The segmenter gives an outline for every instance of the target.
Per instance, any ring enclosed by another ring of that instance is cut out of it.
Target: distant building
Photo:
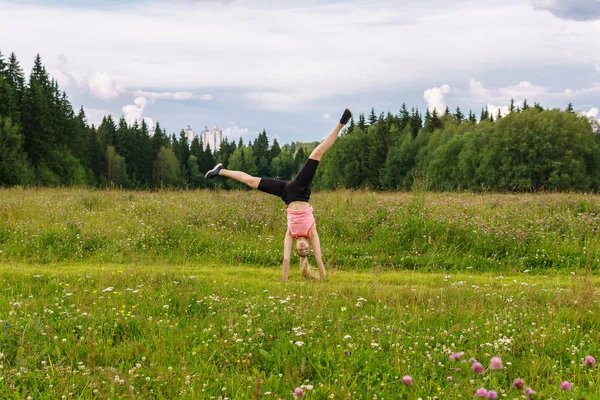
[[[220,145],[223,138],[223,134],[222,130],[215,125],[210,131],[207,126],[202,130],[201,134],[201,138],[204,146],[208,145],[213,152],[220,150]]]
[[[219,151],[221,142],[223,139],[223,134],[222,130],[215,125],[213,128],[209,129],[206,125],[203,130],[198,135],[188,124],[188,127],[183,129],[183,131],[188,140],[189,145],[197,136],[202,142],[204,147],[209,146],[212,152]]]
[[[191,144],[191,143],[197,135],[196,134],[194,130],[188,124],[188,127],[182,130],[187,138],[189,144]]]

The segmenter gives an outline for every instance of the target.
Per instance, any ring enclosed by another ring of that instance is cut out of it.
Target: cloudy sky
[[[345,106],[356,112],[397,112],[403,102],[422,110],[450,106],[478,112],[487,105],[493,110],[507,106],[510,99],[536,101],[547,107],[564,107],[571,101],[577,110],[600,119],[600,0],[456,0],[452,2],[437,0],[294,0],[290,1],[186,0],[45,0],[0,0],[0,51],[5,55],[14,51],[28,75],[37,52],[77,109],[82,104],[90,122],[97,123],[105,114],[160,123],[173,133],[190,124],[196,130],[217,124],[234,139],[252,140],[263,129],[281,142],[319,140],[334,126]]]

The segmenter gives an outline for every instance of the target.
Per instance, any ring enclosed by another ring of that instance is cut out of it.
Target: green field
[[[587,355],[600,359],[600,310],[597,297],[599,248],[597,235],[600,198],[590,194],[525,194],[521,195],[342,192],[314,193],[313,200],[328,276],[327,282],[302,279],[295,258],[289,283],[279,282],[285,215],[281,201],[257,192],[135,192],[44,189],[0,190],[0,398],[31,399],[153,398],[170,399],[291,399],[296,387],[303,387],[305,398],[324,399],[473,398],[480,387],[496,391],[500,398],[523,399],[524,393],[511,385],[519,377],[543,399],[600,398],[598,367],[583,365]],[[471,371],[471,357],[483,364],[483,374]],[[490,359],[501,357],[503,369],[490,370]],[[570,392],[559,389],[562,381],[571,382]],[[412,387],[401,382],[404,375],[413,377]],[[460,360],[450,360],[450,354],[464,352]]]

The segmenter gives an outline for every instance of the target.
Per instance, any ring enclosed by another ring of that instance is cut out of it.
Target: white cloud
[[[216,2],[155,2],[102,9],[76,8],[3,3],[0,37],[7,38],[6,46],[27,57],[31,52],[31,43],[25,32],[35,31],[37,47],[44,57],[56,57],[58,53],[68,54],[72,70],[84,75],[92,71],[105,71],[92,79],[91,92],[102,99],[117,98],[119,91],[111,76],[126,88],[153,88],[158,93],[175,93],[182,88],[188,93],[215,88],[234,88],[263,108],[288,111],[331,96],[350,95],[380,89],[398,88],[410,84],[423,84],[436,75],[449,79],[469,69],[473,74],[510,65],[554,65],[574,61],[591,65],[600,64],[600,53],[589,49],[600,48],[600,37],[591,22],[564,21],[534,10],[529,3],[521,0],[490,2],[457,1],[451,9],[439,7],[439,1],[426,2],[353,0],[349,2],[283,2],[279,3],[231,2],[226,7]],[[360,49],[360,57],[349,57],[347,51]],[[399,37],[410,38],[398,46]]]
[[[58,65],[57,63],[58,72],[57,70],[53,76],[57,80],[60,87],[65,88],[69,88],[77,85],[76,80],[74,76],[70,72],[68,68],[68,61],[66,56],[62,53],[57,56]]]
[[[109,111],[101,109],[87,108],[84,107],[84,111],[87,119],[88,124],[92,124],[98,127],[102,121],[103,117],[111,114]]]
[[[146,107],[149,101],[144,97],[138,97],[134,99],[134,104],[127,105],[122,108],[122,112],[124,117],[126,121],[129,125],[133,125],[136,121],[140,122],[143,118],[143,114]],[[148,118],[151,122],[153,120]]]
[[[140,96],[152,99],[180,100],[200,99],[203,100],[212,100],[212,96],[208,94],[199,95],[195,95],[191,92],[152,92],[140,90],[133,91],[133,96],[140,97]]]
[[[589,111],[585,112],[580,112],[579,114],[588,118],[591,120],[595,120],[596,121],[600,124],[600,118],[598,118],[599,116],[600,110],[596,107],[592,107]]]
[[[482,83],[472,78],[469,86],[471,95],[478,101],[483,103],[490,102],[508,103],[512,98],[517,102],[521,102],[526,99],[529,101],[535,101],[548,95],[548,89],[542,86],[537,86],[525,81],[520,82],[516,85],[494,89],[485,88]]]
[[[5,0],[2,4],[0,37],[5,38],[3,46],[15,51],[22,60],[31,60],[39,50],[43,58],[55,59],[59,53],[68,55],[71,74],[79,80],[94,71],[104,71],[91,76],[89,89],[97,98],[112,99],[124,95],[115,82],[126,88],[153,89],[157,93],[170,93],[169,98],[183,100],[191,93],[217,93],[218,89],[230,89],[262,108],[296,112],[310,104],[328,97],[355,95],[383,89],[393,90],[412,85],[430,86],[431,77],[440,77],[447,81],[464,78],[464,71],[469,71],[474,76],[515,65],[525,68],[576,63],[591,66],[600,65],[600,39],[598,22],[580,22],[555,18],[550,13],[535,11],[529,1],[509,0],[499,2],[458,0],[451,8],[440,7],[441,1],[377,0],[266,2],[243,1],[231,2],[224,6],[218,2],[134,2],[116,7],[93,8],[23,4],[14,0]],[[32,49],[29,32],[35,32],[36,48]],[[198,94],[199,99],[212,100],[211,94]],[[399,45],[398,38],[411,38]],[[355,51],[360,51],[360,57],[350,56]],[[491,104],[506,104],[494,100]]]
[[[585,112],[584,115],[590,118],[597,118],[599,113],[599,109],[595,107],[592,107],[589,111]]]
[[[600,0],[530,0],[534,8],[534,9],[545,10],[560,18],[583,21],[588,20],[600,19]]]
[[[143,119],[146,123],[148,127],[148,131],[152,134],[154,132],[155,124],[154,120],[153,119],[148,117],[144,117]]]
[[[449,93],[450,89],[449,85],[445,84],[440,87],[436,87],[429,89],[425,90],[423,97],[427,102],[429,111],[432,112],[436,108],[438,113],[442,113],[446,107],[444,99],[445,95]]]
[[[509,114],[510,113],[510,109],[508,105],[498,106],[496,106],[492,104],[487,104],[488,112],[495,118],[496,118],[498,114],[498,110],[500,110],[501,116],[505,116]]]
[[[469,93],[476,103],[481,104],[509,104],[512,98],[517,103],[521,103],[526,99],[529,103],[540,102],[563,102],[572,100],[578,97],[600,95],[600,83],[590,87],[579,89],[560,89],[537,85],[527,81],[522,81],[515,85],[497,88],[487,88],[480,82],[472,78],[469,84]]]
[[[231,123],[230,121],[228,127],[223,129],[223,133],[225,137],[226,137],[230,140],[233,139],[235,140],[239,138],[248,134],[249,130],[246,128],[240,128],[240,127],[236,125],[236,123],[232,121]]]
[[[108,73],[96,71],[89,76],[88,81],[89,89],[92,94],[100,99],[107,100],[119,97],[124,91],[121,87],[118,86]]]
[[[323,114],[323,118],[325,119],[329,119],[330,117],[331,116],[327,113],[325,114]]]

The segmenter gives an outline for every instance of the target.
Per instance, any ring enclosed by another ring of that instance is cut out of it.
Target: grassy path
[[[514,378],[521,378],[538,393],[535,398],[600,398],[598,368],[582,365],[586,356],[600,357],[600,308],[595,291],[600,278],[580,276],[578,271],[549,275],[482,273],[434,273],[376,270],[371,272],[330,270],[328,282],[306,281],[294,270],[290,282],[280,283],[280,269],[248,266],[208,265],[59,264],[41,265],[0,263],[0,334],[0,398],[134,398],[195,399],[292,398],[295,387],[302,387],[306,398],[323,399],[472,398],[479,387],[497,391],[501,398],[524,398],[523,391],[511,387]],[[501,357],[504,368],[492,371],[488,368],[492,357]],[[483,364],[483,374],[472,372],[470,357]],[[570,381],[571,392],[560,390],[559,383]],[[413,377],[412,387],[401,382],[404,375]],[[451,361],[449,354],[465,352],[459,360]]]

